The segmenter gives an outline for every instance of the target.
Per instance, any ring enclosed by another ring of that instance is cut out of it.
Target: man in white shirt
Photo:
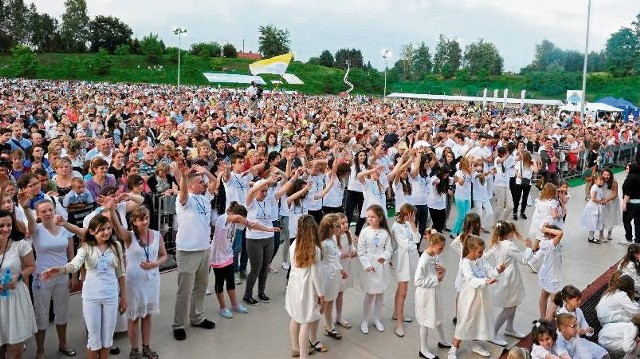
[[[176,260],[178,272],[178,287],[176,295],[175,312],[173,327],[173,332],[175,340],[186,340],[185,326],[188,318],[192,326],[209,329],[215,328],[215,323],[205,318],[204,299],[208,283],[209,276],[211,225],[211,203],[217,184],[215,177],[201,166],[194,166],[190,169],[182,162],[179,166],[180,174],[180,190],[176,204],[176,210],[178,225],[178,230],[176,236]],[[209,181],[207,186],[204,177],[207,177]]]

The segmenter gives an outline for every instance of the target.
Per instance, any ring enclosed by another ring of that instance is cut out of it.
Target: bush
[[[222,49],[222,53],[225,58],[237,58],[238,54],[237,50],[234,45],[228,43],[224,45]]]
[[[127,44],[124,44],[117,46],[114,52],[115,55],[120,55],[120,56],[124,55],[128,55],[131,54],[131,49],[129,45]]]
[[[11,71],[15,77],[35,78],[39,67],[39,63],[38,59],[36,55],[29,47],[18,45],[12,49],[12,58]]]

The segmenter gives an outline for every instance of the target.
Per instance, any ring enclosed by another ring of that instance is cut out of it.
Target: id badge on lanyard
[[[110,258],[111,257],[104,254],[98,258],[97,266],[96,264],[96,270],[98,274],[106,274],[111,263]]]

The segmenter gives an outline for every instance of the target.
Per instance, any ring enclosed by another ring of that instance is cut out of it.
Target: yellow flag
[[[257,61],[249,65],[250,71],[252,75],[263,74],[274,74],[283,75],[286,71],[287,68],[293,57],[293,53],[289,53],[270,58]]]

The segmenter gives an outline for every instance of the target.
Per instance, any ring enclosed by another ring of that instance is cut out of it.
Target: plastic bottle
[[[10,295],[10,291],[7,287],[10,282],[11,284],[12,277],[10,268],[7,268],[2,278],[2,283],[3,289],[0,293],[0,297],[7,297]]]

